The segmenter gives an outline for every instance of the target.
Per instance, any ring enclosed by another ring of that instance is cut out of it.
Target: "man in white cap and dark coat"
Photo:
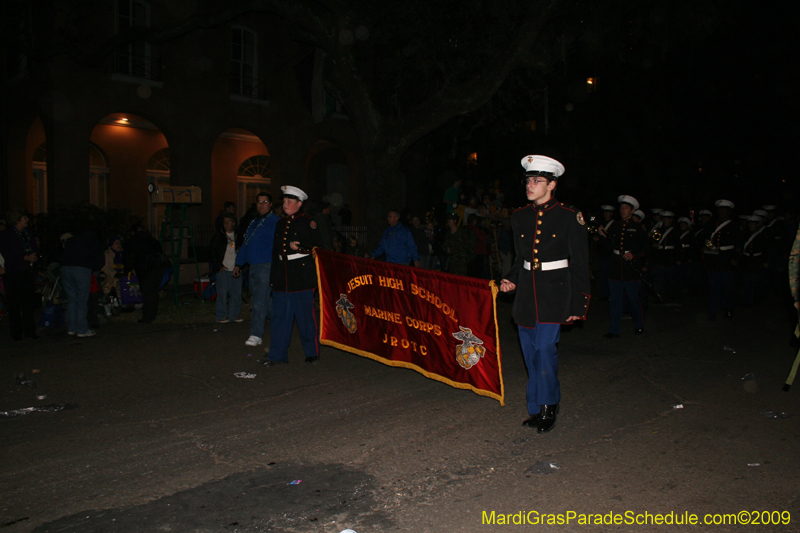
[[[516,291],[512,314],[516,324],[529,377],[526,393],[529,418],[523,422],[524,427],[537,428],[538,433],[548,432],[555,426],[560,398],[557,346],[561,325],[585,319],[590,298],[590,284],[587,233],[582,213],[574,207],[558,202],[554,196],[557,181],[564,172],[564,166],[554,159],[539,155],[529,155],[521,160],[525,173],[523,180],[529,205],[514,212],[512,221],[516,258],[511,269],[501,282],[500,290],[504,292]]]
[[[596,276],[598,288],[598,295],[601,300],[608,300],[609,296],[608,277],[608,272],[610,255],[606,249],[599,244],[601,237],[595,234],[593,237],[595,243],[594,248],[594,252],[597,257],[597,271]],[[612,205],[602,205],[601,208],[603,219],[600,223],[607,233],[610,227],[615,223],[613,215],[616,210]]]
[[[703,234],[703,246],[702,251],[704,264],[708,280],[708,288],[707,311],[709,320],[716,320],[718,308],[728,318],[732,317],[734,283],[734,270],[736,263],[736,247],[739,237],[739,233],[731,218],[731,213],[734,206],[733,202],[723,199],[714,202],[718,209],[718,217],[716,223],[709,224]]]
[[[621,331],[621,322],[623,311],[623,298],[627,299],[634,324],[635,333],[640,334],[644,331],[643,310],[640,297],[641,274],[644,258],[651,248],[652,240],[643,226],[632,219],[633,211],[639,209],[639,202],[631,195],[622,195],[617,198],[620,205],[620,220],[611,227],[608,233],[601,229],[599,233],[605,238],[600,242],[613,254],[609,270],[610,306],[610,320],[609,331],[603,336],[610,339],[619,338]]]
[[[319,358],[319,337],[314,309],[314,292],[317,287],[317,279],[313,248],[321,246],[321,238],[316,224],[308,215],[301,213],[303,203],[308,197],[305,192],[295,186],[282,186],[283,209],[285,216],[279,220],[276,226],[272,260],[271,283],[273,294],[273,303],[271,325],[271,340],[267,355],[258,361],[265,367],[288,363],[288,348],[290,344],[294,321],[297,321],[306,362],[313,363]]]
[[[680,251],[680,233],[674,225],[675,214],[667,209],[660,212],[662,226],[660,230],[658,241],[654,243],[651,258],[653,269],[653,283],[654,291],[665,301],[669,301],[680,296],[680,290],[678,274],[678,266],[681,260]]]

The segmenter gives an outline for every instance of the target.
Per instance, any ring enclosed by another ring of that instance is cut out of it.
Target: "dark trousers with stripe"
[[[712,314],[716,312],[718,308],[724,312],[733,310],[733,291],[734,271],[707,271],[709,288],[707,303],[707,311]]]
[[[283,361],[288,362],[288,349],[291,339],[295,318],[297,322],[305,358],[319,357],[319,337],[316,313],[314,309],[314,289],[304,291],[294,292],[285,292],[273,291],[272,314],[270,325],[271,337],[269,359],[275,361]]]
[[[610,294],[610,323],[608,332],[616,335],[620,335],[621,327],[621,321],[623,313],[623,301],[627,301],[632,318],[636,329],[644,328],[643,311],[640,299],[640,281],[629,281],[609,280]]]
[[[560,402],[560,386],[558,378],[558,363],[557,346],[560,336],[560,324],[537,324],[535,328],[518,327],[518,332],[529,377],[526,392],[527,406],[529,415],[539,413],[542,405],[554,405]]]

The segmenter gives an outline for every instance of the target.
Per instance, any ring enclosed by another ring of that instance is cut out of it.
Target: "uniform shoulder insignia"
[[[576,216],[577,220],[581,225],[585,225],[585,221],[581,211],[578,211]]]
[[[515,209],[514,210],[512,214],[527,208],[531,206],[529,205],[533,205],[532,204],[528,204],[528,205],[520,207],[519,207]]]
[[[310,227],[313,229],[316,229],[317,227],[317,226],[316,222],[312,220],[310,223]]]

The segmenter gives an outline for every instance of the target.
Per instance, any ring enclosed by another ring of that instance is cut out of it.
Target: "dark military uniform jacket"
[[[658,241],[654,242],[654,247],[651,258],[653,264],[664,266],[675,266],[681,257],[681,246],[680,231],[675,225],[668,227],[662,226],[660,229],[661,237]]]
[[[641,273],[644,259],[652,249],[653,239],[641,223],[634,221],[632,217],[626,220],[621,220],[611,226],[606,238],[601,241],[608,250],[613,254],[610,260],[608,276],[610,280],[621,281],[639,281],[641,277],[637,270]],[[629,250],[633,255],[633,259],[629,261],[625,260],[624,256]]]
[[[742,255],[738,265],[741,272],[748,273],[762,273],[764,270],[764,264],[770,262],[771,258],[769,255],[770,245],[770,235],[765,226],[758,229],[745,240],[742,251]]]
[[[315,261],[312,251],[314,247],[321,246],[321,238],[315,222],[308,215],[297,213],[291,216],[281,218],[276,226],[273,248],[270,282],[273,290],[284,292],[295,292],[313,289],[317,287],[317,277]],[[300,250],[292,250],[289,244],[294,241],[299,241]]]
[[[713,271],[731,271],[734,267],[733,262],[737,254],[736,246],[738,244],[738,230],[734,221],[730,220],[711,224],[706,227],[705,232],[701,234],[703,247],[702,250],[703,259],[706,270]],[[710,248],[707,244],[711,244]]]
[[[516,285],[516,293],[512,314],[518,325],[525,327],[535,327],[537,323],[566,323],[570,316],[586,317],[590,296],[590,286],[587,232],[582,214],[575,208],[552,199],[546,203],[538,206],[531,204],[514,212],[512,219],[516,259],[505,279]],[[545,270],[547,263],[567,259],[569,267]],[[524,267],[526,262],[530,264],[529,270]]]

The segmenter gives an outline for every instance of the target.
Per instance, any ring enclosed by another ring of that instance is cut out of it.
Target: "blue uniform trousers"
[[[623,301],[627,301],[630,312],[636,329],[640,329],[644,327],[643,314],[642,305],[640,301],[640,281],[627,281],[609,280],[610,294],[610,323],[608,332],[620,336],[622,313],[623,315]]]
[[[708,292],[707,309],[708,313],[716,313],[718,307],[723,311],[730,311],[733,307],[733,291],[734,271],[712,271],[708,270]]]
[[[297,321],[303,349],[306,358],[319,357],[319,337],[316,314],[314,308],[314,288],[305,291],[289,292],[273,291],[271,327],[271,336],[269,360],[288,362],[288,349],[291,339],[295,317]]]
[[[532,415],[539,413],[542,405],[554,405],[560,402],[560,387],[558,377],[558,363],[557,346],[560,336],[560,324],[538,324],[535,328],[518,327],[518,332],[529,377],[526,392],[528,414]]]

